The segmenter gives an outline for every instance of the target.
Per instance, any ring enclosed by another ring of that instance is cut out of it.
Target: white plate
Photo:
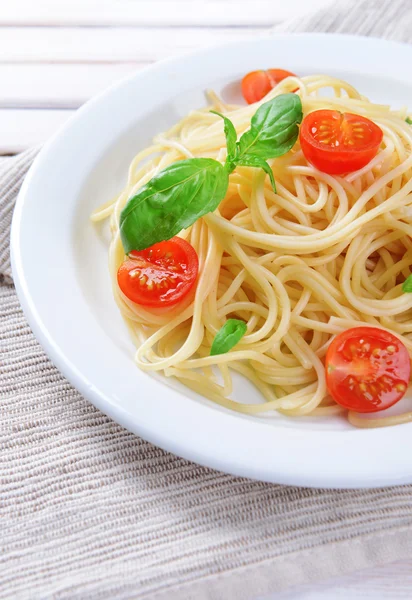
[[[204,90],[211,87],[235,99],[241,74],[254,69],[279,66],[303,75],[323,72],[346,79],[375,101],[399,106],[412,103],[412,47],[375,39],[321,34],[278,35],[248,40],[160,63],[131,77],[86,104],[44,148],[32,167],[19,196],[12,225],[12,258],[15,283],[25,313],[36,336],[58,368],[85,397],[119,423],[160,447],[204,465],[235,474],[273,482],[310,486],[335,487],[364,487],[412,482],[412,424],[373,430],[352,429],[343,419],[286,418],[278,416],[268,419],[239,415],[221,408],[177,384],[140,372],[133,364],[134,348],[112,297],[107,267],[107,246],[103,235],[89,223],[89,213],[123,187],[129,163],[136,152],[147,144],[156,133],[163,131],[192,109],[205,104]],[[256,394],[250,386],[247,393]]]

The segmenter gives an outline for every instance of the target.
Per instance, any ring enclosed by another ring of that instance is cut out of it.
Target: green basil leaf
[[[136,195],[129,199],[120,216],[120,233],[123,246],[126,254],[133,250],[142,250],[158,242],[169,239],[192,224],[200,217],[216,209],[220,202],[226,194],[228,186],[228,173],[222,164],[210,158],[195,158],[180,161],[168,166],[141,188]]]
[[[409,275],[402,285],[402,291],[406,293],[412,293],[412,275]]]
[[[242,166],[256,167],[263,169],[270,179],[274,191],[276,194],[276,186],[272,170],[268,163],[262,158],[258,156],[249,156],[247,155],[237,161],[237,165]]]
[[[405,119],[405,120],[407,124],[408,124],[412,125],[412,119],[408,117]]]
[[[244,321],[236,319],[228,319],[226,322],[218,332],[215,337],[212,344],[210,354],[212,356],[225,353],[232,349],[240,340],[245,334],[247,330],[247,326]]]
[[[253,155],[266,159],[278,157],[288,152],[294,145],[297,139],[299,131],[298,126],[303,116],[300,97],[294,93],[280,95],[261,105],[252,118],[250,129],[243,134],[237,143],[238,149],[238,161],[247,155]]]
[[[224,123],[224,131],[226,139],[227,151],[227,162],[231,161],[235,158],[237,150],[236,144],[237,138],[237,133],[233,124],[227,117],[220,113],[213,110],[209,112],[217,115],[223,119]]]

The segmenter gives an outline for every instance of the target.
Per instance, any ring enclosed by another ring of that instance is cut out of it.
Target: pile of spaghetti
[[[261,102],[245,106],[226,105],[211,92],[209,107],[192,112],[166,133],[156,136],[153,145],[138,153],[130,166],[127,185],[120,195],[93,213],[93,222],[109,218],[112,237],[109,260],[114,296],[137,348],[135,360],[140,369],[178,378],[187,386],[226,408],[249,414],[277,411],[289,416],[328,415],[346,410],[329,395],[325,365],[327,351],[335,335],[359,326],[387,330],[412,353],[412,293],[404,293],[403,284],[411,274],[412,254],[412,131],[405,109],[395,110],[371,103],[346,82],[326,76],[286,77],[271,90]],[[239,135],[248,130],[253,115],[261,104],[290,91],[300,97],[304,116],[321,109],[362,115],[377,124],[384,134],[377,154],[361,169],[341,175],[328,174],[314,167],[303,154],[299,138],[288,153],[268,161],[276,183],[276,192],[264,170],[240,165],[230,173],[226,195],[215,210],[203,216],[178,234],[195,248],[198,259],[198,276],[194,290],[178,303],[166,308],[153,308],[132,302],[118,286],[118,269],[126,258],[118,224],[127,201],[166,167],[181,160],[196,157],[210,157],[224,164],[227,154],[222,118],[211,112],[211,108],[229,117]],[[211,354],[212,343],[229,318],[245,322],[245,334],[230,351]],[[233,371],[242,374],[259,389],[261,402],[246,404],[231,399]],[[411,414],[369,419],[349,411],[349,421],[358,426],[378,426],[410,420]]]

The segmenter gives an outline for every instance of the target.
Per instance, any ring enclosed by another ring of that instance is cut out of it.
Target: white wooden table
[[[331,0],[49,0],[0,0],[0,154],[14,154],[30,146],[42,143],[86,100],[120,78],[157,60],[189,50],[219,42],[262,34],[279,22],[334,2]],[[340,579],[294,589],[258,600],[284,600],[385,599],[412,598],[412,562],[400,562],[346,576]]]

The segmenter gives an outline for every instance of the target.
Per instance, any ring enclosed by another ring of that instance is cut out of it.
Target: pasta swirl
[[[94,213],[91,220],[98,221],[110,218],[111,236],[109,263],[114,296],[137,348],[135,362],[140,369],[177,378],[190,388],[227,408],[249,414],[277,411],[289,416],[328,415],[345,411],[328,396],[325,378],[324,359],[331,337],[351,326],[368,325],[386,328],[400,337],[412,356],[412,294],[402,294],[401,283],[411,273],[412,251],[412,127],[405,122],[406,109],[394,111],[388,107],[372,103],[344,81],[321,75],[289,79],[278,84],[264,100],[297,88],[305,115],[322,107],[367,116],[379,125],[384,134],[381,149],[374,159],[360,171],[344,176],[327,175],[308,165],[298,144],[286,155],[270,161],[277,187],[275,194],[265,173],[253,168],[239,167],[230,175],[228,192],[216,211],[205,216],[180,234],[195,248],[199,258],[199,276],[194,299],[167,310],[149,310],[128,300],[118,288],[116,273],[125,256],[119,234],[119,215],[128,199],[164,167],[187,157],[210,157],[223,162],[227,156],[221,118],[210,113],[210,107],[229,115],[239,135],[247,129],[256,106],[229,106],[210,93],[211,106],[192,112],[166,133],[156,136],[152,146],[138,153],[130,166],[127,185],[120,195]],[[230,316],[247,322],[247,332],[234,349],[225,354],[210,356],[210,349],[215,335]],[[259,391],[260,400],[245,404],[232,399],[234,371],[249,379]],[[371,427],[410,421],[412,413],[398,417],[366,419],[350,412],[349,419],[354,426]]]

